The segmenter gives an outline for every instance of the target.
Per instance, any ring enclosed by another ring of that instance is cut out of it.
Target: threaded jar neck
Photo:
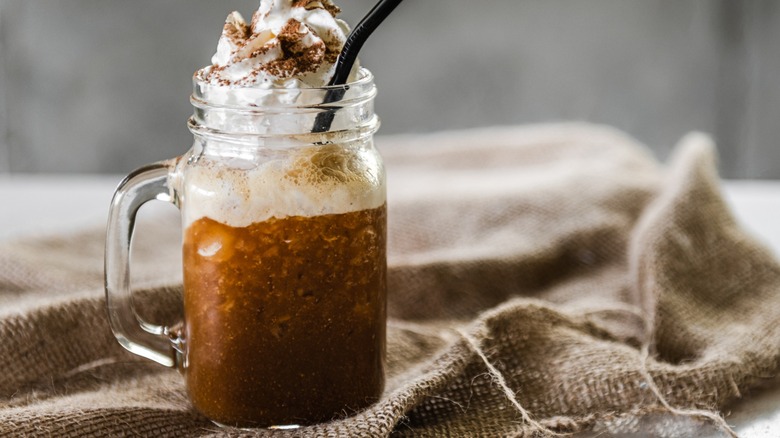
[[[356,81],[345,85],[316,88],[259,88],[218,86],[204,82],[196,74],[193,80],[193,92],[190,99],[195,111],[188,121],[188,126],[195,136],[227,142],[248,143],[263,143],[270,138],[293,137],[305,143],[318,143],[338,141],[348,141],[371,135],[378,129],[379,121],[374,112],[374,100],[376,92],[372,74],[366,69],[361,69]],[[311,133],[318,115],[333,112],[333,120],[327,132]],[[330,94],[340,95],[334,102],[324,103],[327,93],[334,90],[341,92]]]

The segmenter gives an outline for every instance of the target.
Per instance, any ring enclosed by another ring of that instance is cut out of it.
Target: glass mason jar
[[[376,91],[371,74],[363,68],[356,81],[345,86],[301,89],[251,89],[209,85],[195,76],[191,101],[195,109],[188,125],[195,138],[191,150],[181,157],[137,169],[120,184],[112,201],[106,243],[106,290],[110,324],[118,342],[130,351],[183,372],[190,399],[197,410],[218,424],[241,427],[264,427],[312,424],[357,411],[378,400],[384,385],[386,305],[386,190],[383,163],[372,142],[379,123],[372,107]],[[153,199],[170,201],[180,208],[183,223],[184,321],[179,327],[164,327],[142,320],[132,307],[129,283],[129,252],[135,215],[141,204]],[[317,117],[333,120],[326,132],[311,132]],[[323,103],[329,92],[333,103]]]

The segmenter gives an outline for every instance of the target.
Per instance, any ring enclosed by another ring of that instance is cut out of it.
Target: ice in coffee
[[[386,208],[380,163],[374,153],[366,151],[364,144],[296,147],[250,170],[233,168],[223,160],[204,157],[185,171],[183,191],[185,224],[184,241],[185,375],[194,407],[219,423],[238,426],[261,426],[314,423],[359,410],[378,399],[384,383],[386,256]]]
[[[322,102],[322,98],[308,99],[304,93],[273,95],[273,89],[322,85],[343,42],[345,28],[335,18],[336,8],[331,2],[282,1],[264,1],[249,24],[236,13],[229,15],[214,65],[199,72],[196,80],[229,90],[215,93],[217,102],[233,92],[232,101],[253,98],[240,90],[254,86],[271,91],[257,104],[270,112],[232,118],[219,107],[219,122],[213,123],[206,108],[203,123],[213,129],[248,132],[262,140],[250,145],[198,137],[182,177],[184,244],[185,373],[191,401],[199,411],[219,423],[237,426],[264,426],[315,423],[356,412],[379,399],[384,383],[386,261],[386,214],[384,176],[380,159],[369,138],[357,132],[366,127],[356,126],[354,116],[370,107],[370,102],[348,115],[346,129],[355,135],[340,133],[309,134],[313,125],[309,107],[296,116],[294,108]],[[275,108],[283,108],[285,115],[274,114]]]

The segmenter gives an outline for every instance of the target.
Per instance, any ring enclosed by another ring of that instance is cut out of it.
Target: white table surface
[[[118,176],[100,176],[0,175],[0,242],[18,238],[48,235],[60,232],[105,225],[108,206],[115,187],[122,178]],[[747,229],[770,247],[776,255],[780,255],[780,181],[727,181],[723,185],[725,195],[737,218]],[[726,421],[733,426],[742,438],[780,438],[780,383],[771,388],[753,391],[745,396],[744,401],[733,407]],[[161,203],[151,203],[141,214],[174,214],[174,207]]]

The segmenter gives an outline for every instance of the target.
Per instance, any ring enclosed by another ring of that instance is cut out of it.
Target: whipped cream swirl
[[[239,12],[233,12],[227,17],[216,53],[212,58],[212,64],[199,72],[200,78],[214,85],[271,88],[322,87],[332,78],[335,62],[346,40],[349,29],[346,23],[336,17],[340,10],[331,0],[262,0],[258,9],[253,15],[251,22],[247,23]],[[353,73],[358,69],[356,64]]]

